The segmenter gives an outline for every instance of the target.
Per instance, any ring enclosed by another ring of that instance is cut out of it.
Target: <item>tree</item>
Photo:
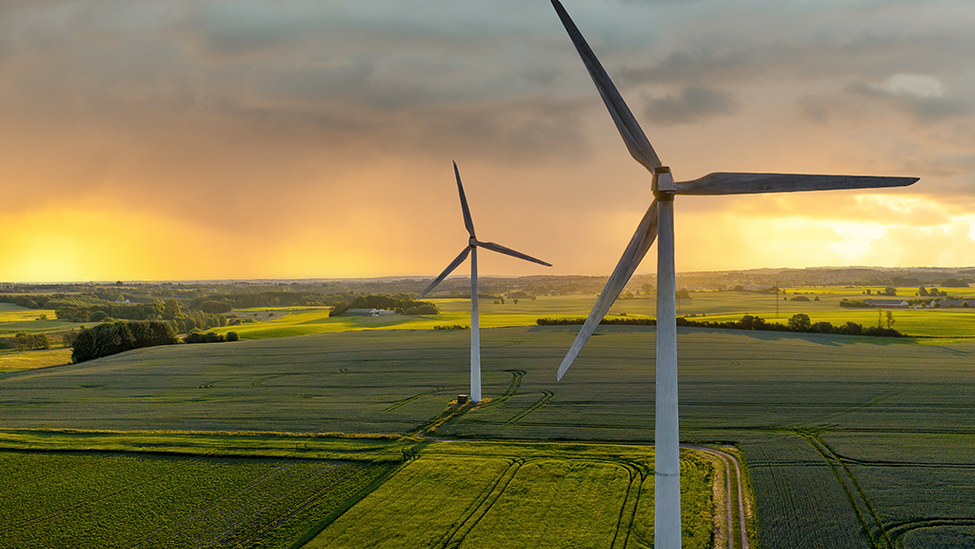
[[[676,298],[679,299],[690,299],[689,291],[685,288],[682,288],[676,291]]]
[[[921,286],[918,289],[918,295],[924,297],[929,295],[927,290],[925,287]]]
[[[229,302],[207,300],[202,303],[199,308],[203,311],[207,313],[213,314],[226,313],[232,310],[232,306]]]
[[[818,332],[823,333],[829,334],[834,332],[834,326],[829,322],[824,321],[822,322],[817,322],[812,326],[813,330]]]
[[[803,332],[812,330],[812,324],[809,315],[802,313],[793,315],[789,320],[787,324],[790,330]]]
[[[888,286],[884,290],[884,295],[889,296],[896,296],[896,289]]]
[[[892,329],[892,327],[895,322],[892,312],[892,311],[887,310],[889,311],[886,311],[886,326],[888,329]]]
[[[744,315],[741,320],[737,323],[741,329],[750,330],[759,330],[766,329],[767,325],[765,320],[763,318],[751,315]]]
[[[237,333],[232,331],[226,334],[226,341],[228,342],[232,342],[239,341],[239,337]]]
[[[842,326],[836,329],[836,332],[849,335],[861,335],[863,330],[862,325],[851,321],[849,321]]]
[[[163,318],[172,320],[177,318],[181,316],[182,314],[180,306],[178,302],[175,298],[170,298],[165,300],[163,308]]]

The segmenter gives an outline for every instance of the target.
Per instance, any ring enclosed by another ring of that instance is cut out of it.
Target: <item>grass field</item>
[[[54,349],[22,351],[0,350],[0,374],[12,371],[25,370],[70,364],[71,360],[72,348],[55,348]]]
[[[975,509],[971,505],[975,472],[972,384],[975,342],[946,345],[912,345],[881,338],[695,329],[679,330],[682,440],[738,444],[745,459],[756,498],[759,540],[764,547],[842,546],[847,547],[948,546],[975,536]],[[468,390],[468,331],[394,330],[323,334],[297,338],[145,349],[80,364],[0,375],[4,427],[139,430],[409,433],[444,410],[451,398]],[[576,333],[576,326],[487,329],[482,332],[483,387],[487,403],[437,428],[438,437],[649,442],[653,428],[653,328],[614,326],[601,328],[560,383],[555,381],[555,369]]]
[[[327,528],[306,546],[310,548],[442,547],[651,547],[653,538],[652,457],[649,448],[611,445],[441,442],[424,449],[422,458],[412,463]],[[684,548],[710,548],[712,527],[711,514],[710,464],[692,455],[686,455],[682,462],[682,483],[684,530]]]
[[[0,302],[0,338],[12,337],[21,332],[53,334],[67,331],[78,327],[77,323],[69,322],[56,319],[55,310],[45,309],[30,309],[7,303]],[[46,320],[40,320],[41,315],[46,315]]]
[[[445,325],[470,325],[470,302],[466,299],[432,299],[443,313],[429,316],[329,317],[327,308],[276,309],[272,318],[263,316],[264,309],[252,313],[259,322],[217,329],[218,334],[234,330],[243,340],[363,330],[426,330]],[[807,313],[814,322],[827,321],[839,326],[851,320],[867,327],[878,323],[878,310],[842,308],[837,304],[843,297],[856,298],[864,295],[842,293],[842,289],[829,288],[829,293],[806,294],[809,298],[820,297],[820,301],[799,302],[780,299],[777,312],[774,296],[749,292],[694,292],[691,299],[678,300],[680,314],[718,321],[739,320],[744,313],[761,316],[770,322],[785,323],[793,314]],[[520,300],[516,305],[509,299],[502,306],[484,298],[479,304],[481,326],[485,328],[535,326],[537,318],[586,317],[595,301],[596,296],[556,296]],[[913,309],[891,310],[895,320],[894,328],[910,335],[931,338],[975,338],[975,308],[917,310]],[[621,315],[655,317],[655,301],[651,299],[617,300],[610,310],[610,317]]]
[[[4,503],[0,508],[0,547],[59,547],[90,548],[143,546],[157,548],[198,546],[289,547],[364,488],[387,473],[396,464],[255,458],[180,457],[145,454],[32,452],[1,451],[0,456],[0,490]]]

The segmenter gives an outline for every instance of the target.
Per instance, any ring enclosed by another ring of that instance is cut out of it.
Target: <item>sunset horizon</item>
[[[6,205],[0,216],[0,282],[305,279],[435,277],[466,240],[450,162],[457,161],[479,234],[554,264],[550,269],[502,257],[483,257],[483,276],[609,275],[650,200],[650,174],[631,160],[549,2],[499,6],[337,2],[319,6],[292,2],[110,3],[80,1],[0,7],[0,117],[6,130],[0,141],[0,174]],[[598,3],[580,0],[566,4],[658,152],[680,182],[721,171],[840,174],[921,177],[914,186],[899,189],[759,196],[679,197],[676,204],[677,272],[833,266],[964,267],[975,257],[975,155],[975,106],[968,93],[975,79],[969,59],[975,11],[947,4],[784,4],[762,1],[739,4]],[[652,252],[636,273],[653,273],[656,265]]]

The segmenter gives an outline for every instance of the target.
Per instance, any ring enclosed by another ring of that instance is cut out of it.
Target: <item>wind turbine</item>
[[[679,548],[681,544],[678,407],[673,212],[674,195],[719,195],[906,186],[918,181],[916,177],[890,177],[749,173],[712,173],[691,181],[675,182],[668,167],[663,166],[641,128],[576,26],[558,0],[551,1],[595,84],[631,155],[652,173],[651,188],[654,198],[597,301],[559,368],[556,378],[561,379],[622,290],[658,235],[657,294],[655,437],[655,547],[662,549]]]
[[[470,255],[471,259],[471,392],[470,397],[473,402],[480,402],[481,398],[479,332],[478,298],[477,283],[477,248],[482,247],[503,254],[546,266],[551,266],[551,264],[492,242],[477,241],[472,219],[457,166],[454,161],[453,165],[457,183],[465,226],[469,234],[469,243],[463,250],[445,269],[416,299],[420,300],[431,291]]]

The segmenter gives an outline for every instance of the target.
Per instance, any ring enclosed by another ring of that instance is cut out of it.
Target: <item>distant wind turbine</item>
[[[471,381],[470,399],[475,403],[481,401],[478,295],[477,284],[477,248],[482,247],[503,254],[546,266],[551,266],[551,264],[492,242],[477,241],[472,219],[457,166],[453,163],[465,225],[469,235],[469,243],[463,250],[429,286],[416,299],[421,299],[431,291],[470,255],[471,259]]]
[[[651,204],[579,333],[559,368],[557,375],[559,380],[572,363],[622,290],[658,235],[657,294],[655,436],[655,548],[673,549],[681,546],[678,407],[673,212],[674,195],[719,195],[906,186],[918,181],[916,177],[889,177],[747,173],[712,173],[695,180],[675,183],[668,167],[663,166],[641,128],[576,26],[558,0],[551,1],[592,78],[631,155],[653,174],[651,187],[655,199]]]

